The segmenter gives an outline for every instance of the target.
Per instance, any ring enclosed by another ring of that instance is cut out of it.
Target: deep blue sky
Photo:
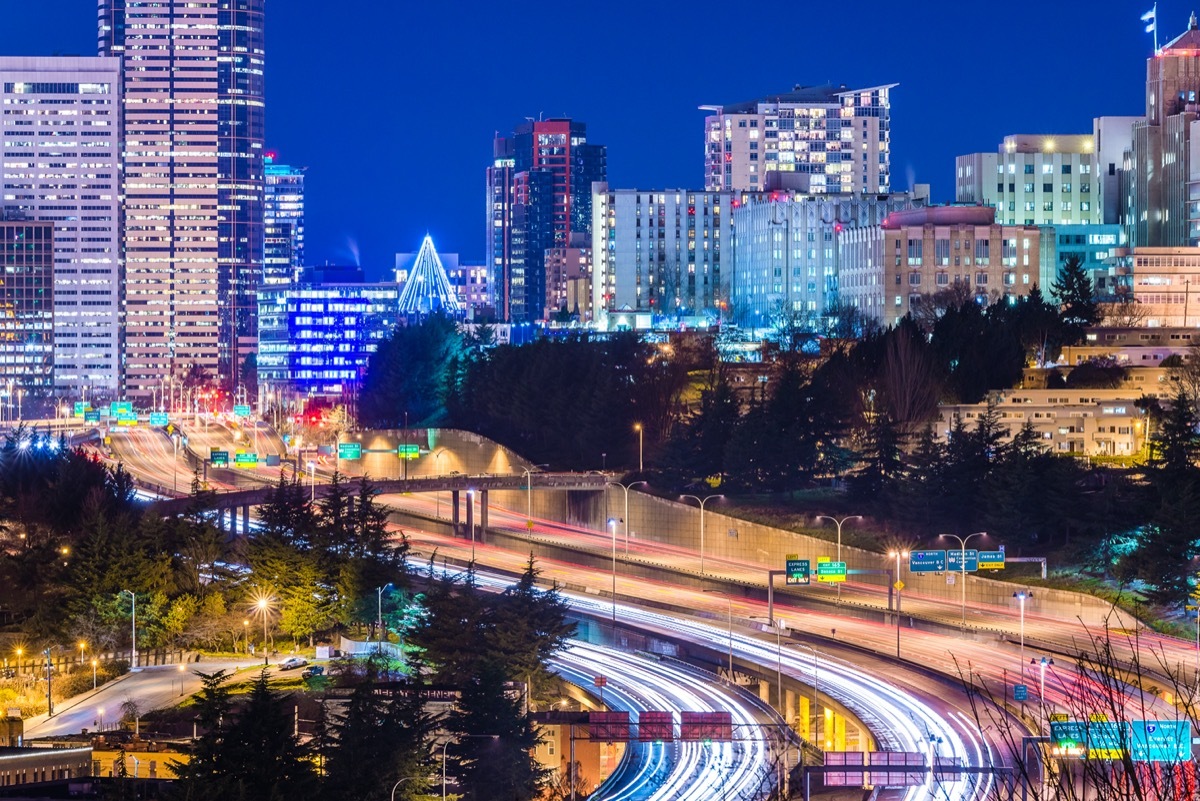
[[[727,0],[618,0],[556,3],[405,0],[360,3],[323,0],[268,0],[268,147],[308,170],[309,260],[347,262],[355,249],[372,275],[390,267],[394,251],[415,250],[427,230],[440,250],[482,260],[484,243],[484,170],[490,159],[492,135],[529,115],[568,115],[587,122],[591,141],[607,144],[610,182],[616,186],[650,188],[700,187],[702,178],[702,117],[697,105],[745,100],[803,83],[900,84],[893,94],[893,188],[906,189],[911,179],[932,184],[935,199],[952,200],[954,155],[996,148],[1005,133],[1087,132],[1092,116],[1142,113],[1145,64],[1152,43],[1138,19],[1153,0],[1010,0],[1004,4],[851,0],[810,12],[801,4],[741,4]],[[0,0],[0,55],[95,54],[96,0]],[[1177,0],[1158,4],[1164,41],[1185,29],[1191,7]]]

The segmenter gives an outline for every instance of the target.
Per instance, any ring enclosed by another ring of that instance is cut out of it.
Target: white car
[[[280,670],[288,670],[302,667],[308,664],[308,662],[305,658],[299,657],[289,657],[280,662],[278,666]]]

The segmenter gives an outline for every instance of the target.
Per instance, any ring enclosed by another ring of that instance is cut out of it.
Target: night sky
[[[745,3],[713,0],[465,3],[451,0],[384,0],[343,3],[326,0],[268,0],[268,148],[278,151],[281,162],[308,166],[308,260],[362,263],[375,277],[391,266],[394,252],[415,250],[428,230],[440,250],[481,261],[484,247],[484,175],[495,130],[506,131],[526,116],[570,116],[588,123],[589,140],[608,145],[609,183],[622,188],[702,187],[702,114],[697,105],[742,101],[802,84],[844,83],[851,87],[893,83],[893,189],[906,189],[913,180],[932,184],[935,200],[952,200],[954,155],[993,150],[1007,133],[1090,133],[1092,116],[1142,114],[1145,64],[1153,45],[1138,19],[1152,0],[1010,0],[1002,4],[937,2]],[[96,0],[0,0],[0,54],[95,54]],[[1160,33],[1164,41],[1185,30],[1191,7],[1176,0],[1159,3]]]

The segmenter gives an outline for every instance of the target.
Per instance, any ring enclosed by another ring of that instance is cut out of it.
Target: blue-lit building
[[[283,284],[295,280],[304,264],[305,208],[304,169],[277,163],[275,154],[269,152],[264,158],[264,254],[263,285]]]
[[[1043,261],[1044,269],[1051,266],[1056,272],[1068,258],[1077,257],[1088,274],[1092,276],[1097,295],[1103,298],[1116,294],[1117,290],[1109,275],[1110,259],[1116,255],[1114,251],[1118,248],[1127,248],[1127,241],[1123,226],[1116,224],[1098,224],[1057,225],[1053,227],[1056,252],[1054,261]],[[1043,292],[1048,295],[1055,275],[1046,274],[1041,277]]]
[[[389,337],[397,324],[400,290],[398,283],[366,283],[361,268],[320,267],[306,269],[296,284],[264,287],[259,294],[259,334],[258,377],[260,389],[281,395],[349,399],[356,394],[365,376],[369,359],[381,340]]]

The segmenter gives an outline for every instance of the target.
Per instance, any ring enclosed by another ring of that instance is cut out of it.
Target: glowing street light
[[[639,474],[643,472],[644,467],[643,462],[643,456],[644,450],[643,445],[644,441],[643,438],[644,432],[642,423],[634,423],[634,430],[638,433],[639,447]]]
[[[721,494],[708,495],[702,499],[694,495],[681,495],[681,499],[692,499],[698,502],[700,510],[700,571],[702,575],[705,573],[705,528],[704,524],[705,518],[705,504],[711,499],[725,497]]]
[[[617,482],[607,482],[607,486],[616,486],[621,488],[624,492],[624,514],[623,523],[625,542],[625,552],[627,556],[629,552],[629,492],[632,487],[641,484],[646,484],[649,482],[642,480],[629,483],[628,485]]]
[[[267,646],[268,630],[267,628],[269,611],[273,600],[270,596],[260,595],[256,600],[254,605],[262,616],[263,622],[263,639],[264,665],[269,665],[268,650]]]
[[[960,544],[961,593],[961,606],[962,612],[961,625],[961,629],[965,634],[966,610],[966,544],[972,539],[976,537],[987,537],[987,532],[977,532],[967,536],[966,538],[953,534],[943,534],[939,536],[943,538],[949,537],[957,540]]]

